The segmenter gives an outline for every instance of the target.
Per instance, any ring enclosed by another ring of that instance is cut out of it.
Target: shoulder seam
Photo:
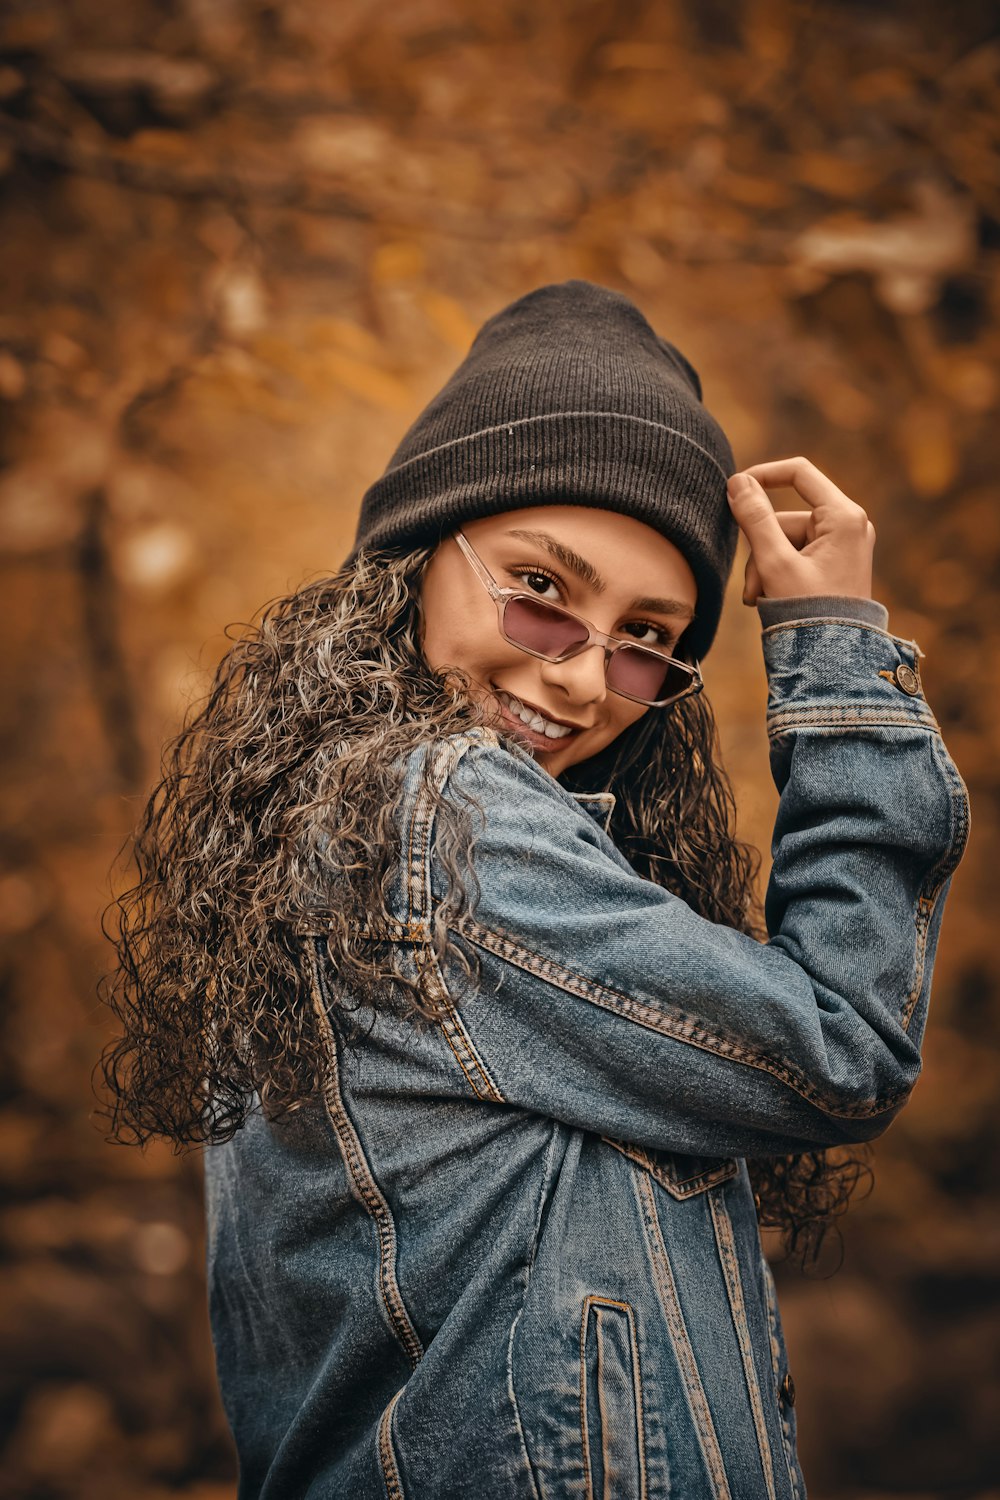
[[[429,932],[433,917],[430,868],[431,847],[436,806],[434,790],[439,797],[447,781],[478,737],[455,736],[437,747],[431,771],[432,789],[419,785],[411,810],[406,835],[405,897],[407,929]],[[454,1004],[438,959],[431,943],[425,938],[422,944],[414,945],[414,961],[434,992],[437,1011],[436,1021],[471,1091],[477,1098],[496,1103],[505,1103],[504,1097],[475,1045]]]
[[[708,1031],[701,1020],[676,1008],[651,1004],[610,988],[529,949],[511,934],[497,932],[473,920],[463,924],[461,935],[479,947],[571,995],[619,1015],[647,1029],[736,1063],[769,1073],[792,1092],[833,1119],[867,1119],[898,1108],[908,1098],[908,1089],[882,1100],[846,1107],[832,1105],[816,1088],[781,1059],[750,1051],[734,1039]]]

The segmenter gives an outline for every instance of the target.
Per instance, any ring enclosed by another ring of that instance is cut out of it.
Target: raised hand
[[[730,477],[727,488],[730,508],[750,547],[742,598],[745,604],[754,606],[760,597],[795,597],[829,595],[870,598],[875,531],[864,510],[834,485],[814,464],[800,457],[757,464]],[[776,513],[767,490],[792,487],[810,509]]]

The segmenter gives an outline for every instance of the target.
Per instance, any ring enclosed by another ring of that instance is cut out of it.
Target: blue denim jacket
[[[441,1022],[417,1024],[384,1013],[354,1014],[349,1041],[323,948],[309,950],[315,1002],[333,1064],[325,1099],[271,1125],[257,1113],[231,1142],[206,1152],[210,1304],[222,1393],[240,1455],[242,1500],[504,1497],[537,1500],[789,1500],[803,1496],[785,1349],[744,1158],[868,1140],[886,1129],[916,1082],[943,897],[967,836],[967,795],[920,689],[916,649],[868,623],[820,618],[775,624],[765,631],[773,773],[780,792],[764,944],[698,917],[680,900],[636,875],[604,831],[611,796],[577,796],[484,730],[418,751],[409,768],[391,938],[408,973],[426,965],[441,1005]],[[480,956],[481,982],[458,1004],[463,974],[435,968],[426,939],[444,888],[433,852],[433,800],[418,784],[425,753],[444,796],[471,792],[484,811],[472,857],[482,894],[461,939]]]

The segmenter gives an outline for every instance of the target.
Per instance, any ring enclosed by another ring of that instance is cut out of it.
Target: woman
[[[573,281],[533,292],[493,318],[365,497],[355,549],[339,573],[278,602],[224,660],[208,703],[178,739],[138,837],[139,883],[124,903],[116,1005],[125,1029],[106,1062],[119,1132],[205,1143],[211,1312],[221,1386],[241,1461],[241,1497],[723,1497],[777,1500],[805,1494],[795,1452],[794,1393],[757,1221],[777,1225],[807,1255],[858,1179],[857,1148],[889,1125],[915,1082],[944,895],[965,841],[968,801],[920,690],[917,647],[894,638],[870,592],[873,533],[863,512],[804,459],[763,465],[730,479],[733,458],[689,364],[621,295]],[[736,519],[752,549],[744,597],[762,616],[778,809],[765,942],[753,931],[752,856],[730,833],[731,802],[696,664],[712,643],[735,545]],[[776,517],[765,489],[790,483],[807,509]]]

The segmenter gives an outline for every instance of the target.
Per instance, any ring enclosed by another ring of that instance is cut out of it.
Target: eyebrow
[[[543,546],[549,553],[600,595],[606,588],[605,580],[589,561],[576,552],[548,534],[541,531],[521,529],[510,529],[506,534],[511,537]],[[694,611],[689,604],[676,599],[653,596],[642,596],[633,600],[630,609],[694,619]]]

